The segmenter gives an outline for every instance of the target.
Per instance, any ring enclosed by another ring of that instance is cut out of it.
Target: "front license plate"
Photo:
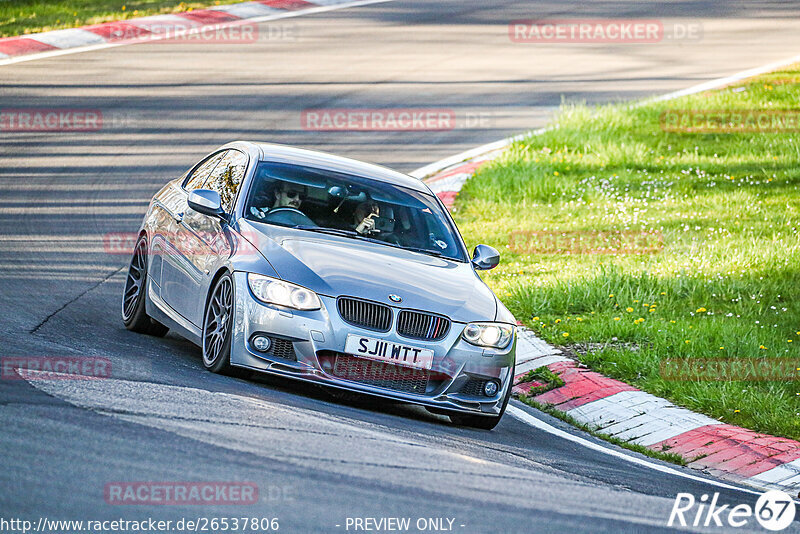
[[[346,340],[345,352],[356,356],[399,365],[423,369],[431,369],[433,362],[434,351],[433,350],[404,345],[378,339],[349,334]]]

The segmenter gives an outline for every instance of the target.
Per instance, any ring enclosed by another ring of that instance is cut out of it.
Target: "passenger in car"
[[[355,231],[362,235],[366,235],[375,234],[381,232],[376,227],[376,223],[375,218],[380,215],[380,207],[377,202],[376,202],[370,200],[363,202],[356,207],[354,214],[354,219]]]

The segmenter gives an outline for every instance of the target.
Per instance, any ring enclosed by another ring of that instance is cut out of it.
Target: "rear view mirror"
[[[221,206],[221,199],[219,193],[215,191],[206,189],[196,189],[190,193],[187,202],[190,208],[198,212],[209,216],[224,217],[225,213]]]
[[[328,189],[328,193],[330,196],[339,200],[339,201],[333,213],[337,213],[343,204],[347,201],[363,202],[367,200],[368,197],[364,191],[359,192],[356,196],[352,194],[349,187],[333,186]]]
[[[348,193],[346,188],[339,186],[332,186],[328,191],[329,195],[335,198],[343,199],[346,198]]]
[[[368,199],[367,195],[363,190],[356,194],[353,194],[349,187],[333,186],[328,189],[328,194],[333,197],[338,199],[351,201],[362,202]]]

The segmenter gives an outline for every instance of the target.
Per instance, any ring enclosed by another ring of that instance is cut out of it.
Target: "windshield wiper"
[[[341,236],[350,237],[363,237],[356,232],[352,230],[339,229],[333,228],[315,226],[307,225],[297,225],[292,228],[299,229],[309,231]]]
[[[407,250],[413,251],[438,257],[445,257],[443,253],[435,250],[421,247],[411,247],[405,246],[400,248]],[[447,257],[451,260],[452,258]]]
[[[385,241],[382,241],[377,239],[364,237],[362,236],[363,239],[366,239],[374,242],[383,244],[391,247],[414,252],[426,254],[438,257],[443,257],[449,259],[454,259],[449,257],[438,251],[426,248],[421,247],[405,246]]]

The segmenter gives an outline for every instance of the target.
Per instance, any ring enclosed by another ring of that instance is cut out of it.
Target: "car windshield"
[[[245,218],[265,223],[371,241],[386,245],[465,262],[463,247],[449,218],[432,195],[387,183],[333,171],[284,163],[261,162],[258,166],[249,191],[245,209]]]

